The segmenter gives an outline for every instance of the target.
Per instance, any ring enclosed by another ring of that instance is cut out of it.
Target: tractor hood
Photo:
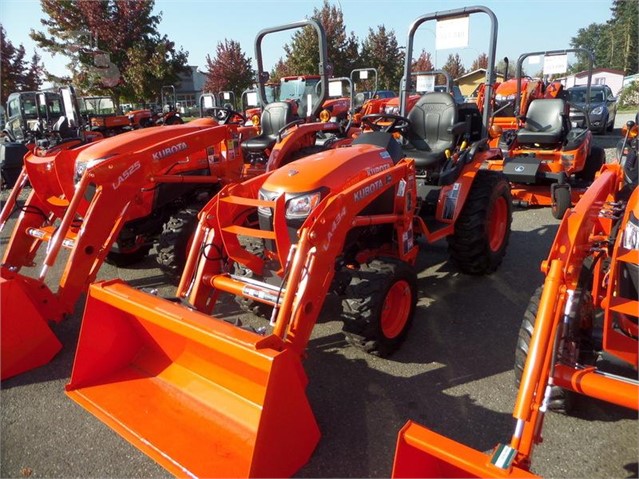
[[[147,149],[151,148],[156,145],[168,148],[179,149],[186,149],[187,145],[180,141],[179,138],[189,133],[194,133],[201,130],[218,125],[213,119],[206,123],[200,121],[195,124],[187,123],[182,125],[162,126],[152,127],[135,130],[98,141],[81,151],[76,158],[76,162],[85,162],[101,158],[105,158],[127,153],[132,154]],[[167,144],[172,138],[176,138],[175,145]]]
[[[347,147],[330,150],[312,155],[293,162],[274,171],[264,183],[261,188],[266,191],[282,193],[302,193],[326,188],[332,192],[342,190],[372,175],[391,167],[393,163],[389,153],[381,147],[368,144],[358,144]]]

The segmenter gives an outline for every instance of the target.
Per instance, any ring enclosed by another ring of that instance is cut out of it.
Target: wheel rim
[[[506,199],[501,195],[494,203],[488,219],[488,224],[489,246],[491,251],[495,252],[499,250],[503,244],[507,226],[508,208]]]
[[[387,294],[382,307],[381,320],[381,327],[385,337],[392,339],[400,334],[408,320],[411,308],[412,300],[412,292],[409,284],[406,280],[401,280],[392,285]]]

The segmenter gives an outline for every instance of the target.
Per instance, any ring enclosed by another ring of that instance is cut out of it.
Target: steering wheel
[[[230,108],[222,107],[212,107],[207,109],[207,113],[208,113],[216,119],[222,124],[243,124],[248,121],[247,117],[242,113],[234,110]]]
[[[365,125],[374,131],[381,131],[389,133],[399,132],[402,133],[410,127],[410,121],[408,118],[398,115],[382,113],[378,113],[376,114],[371,114],[363,116],[361,120]],[[386,123],[386,121],[390,121],[390,123]]]

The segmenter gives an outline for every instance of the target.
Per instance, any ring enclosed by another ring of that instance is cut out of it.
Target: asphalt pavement
[[[328,317],[316,326],[303,364],[309,379],[307,394],[321,431],[321,440],[309,462],[297,473],[297,477],[386,477],[390,476],[398,430],[410,419],[468,446],[484,452],[511,438],[514,422],[511,414],[517,393],[513,373],[514,350],[519,327],[530,297],[543,280],[539,263],[546,257],[559,223],[547,208],[515,209],[509,247],[501,268],[489,277],[474,277],[461,274],[448,260],[446,242],[424,246],[419,257],[419,300],[413,328],[401,349],[389,359],[374,358],[345,344],[339,320]],[[53,328],[65,347],[50,364],[2,382],[0,386],[1,415],[0,476],[4,478],[45,477],[169,477],[169,473],[63,394],[70,375],[83,307],[82,300],[73,316]],[[582,397],[573,415],[547,414],[543,427],[544,442],[536,447],[532,462],[532,471],[546,477],[626,478],[638,476],[639,430],[636,412]],[[157,287],[161,293],[171,291],[156,268],[153,250],[145,262],[127,270],[104,264],[98,279],[119,277],[138,287]],[[620,136],[619,126],[632,115],[619,115],[614,133],[594,137],[611,159]],[[5,250],[10,226],[0,234],[0,249]]]

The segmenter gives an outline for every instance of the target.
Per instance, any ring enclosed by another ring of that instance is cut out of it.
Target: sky
[[[595,23],[604,23],[611,18],[612,0],[487,0],[476,2],[449,0],[329,0],[330,4],[341,8],[347,32],[354,32],[360,42],[366,38],[371,27],[375,32],[380,24],[395,32],[399,46],[405,46],[410,25],[417,18],[427,14],[471,6],[482,6],[494,11],[498,25],[496,62],[507,56],[513,66],[520,55],[526,53],[570,49],[570,42],[580,29]],[[311,16],[315,8],[321,9],[323,0],[232,0],[156,0],[154,13],[163,12],[158,29],[161,34],[165,34],[188,54],[189,63],[205,72],[207,55],[214,57],[218,43],[227,40],[237,41],[256,69],[254,46],[256,35],[260,30],[299,21]],[[53,57],[38,49],[29,37],[30,29],[43,30],[40,21],[44,16],[38,0],[1,0],[0,5],[0,21],[13,45],[24,45],[29,59],[35,50],[40,54],[46,69],[57,75],[65,75],[67,58],[59,55]],[[468,48],[435,50],[435,21],[424,22],[415,33],[414,56],[418,55],[422,48],[430,52],[439,69],[445,64],[449,54],[459,53],[467,70],[480,53],[488,53],[490,24],[489,17],[482,13],[470,15]],[[278,59],[285,56],[282,46],[290,41],[292,31],[267,35],[263,42],[265,68],[269,71]]]

